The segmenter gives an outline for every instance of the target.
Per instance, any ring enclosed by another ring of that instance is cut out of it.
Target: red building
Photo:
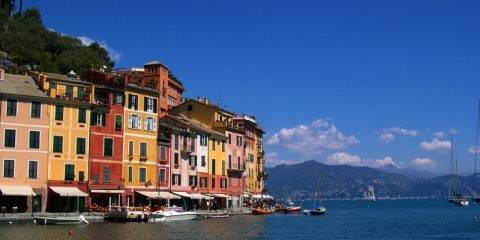
[[[89,181],[90,199],[89,203],[93,206],[106,207],[110,205],[121,205],[124,200],[124,195],[122,174],[123,142],[124,90],[124,82],[122,76],[114,74],[91,70],[87,72],[85,78],[94,85],[94,106],[91,113],[91,130],[89,168]]]

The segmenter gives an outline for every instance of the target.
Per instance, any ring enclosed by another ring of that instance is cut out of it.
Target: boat
[[[454,205],[455,206],[468,206],[469,204],[468,198],[462,194],[459,188],[458,175],[458,159],[456,155],[454,157],[453,146],[453,134],[451,134],[450,140],[451,144],[450,149],[450,165],[451,169],[449,183],[449,192],[448,201]]]
[[[269,215],[273,213],[273,211],[268,209],[256,208],[251,210],[252,215]]]
[[[376,198],[374,188],[373,186],[368,186],[368,190],[364,192],[364,197],[366,200],[370,200],[371,201],[376,202]]]
[[[453,202],[455,206],[468,206],[469,204],[469,202],[467,198],[465,197],[459,197],[455,199],[454,198]]]
[[[105,220],[113,222],[142,222],[147,221],[148,217],[149,213],[150,215],[149,209],[145,208],[137,207],[127,207],[111,206],[110,208],[109,206],[109,210],[104,216]]]
[[[301,207],[297,206],[288,206],[290,207],[286,207],[280,210],[281,213],[288,214],[296,214],[301,212]]]
[[[228,212],[226,213],[208,213],[204,214],[205,219],[210,218],[229,218],[230,216]]]
[[[324,207],[320,207],[318,208],[317,208],[313,210],[303,210],[303,214],[305,215],[314,216],[324,215],[326,213],[326,209]]]
[[[172,210],[168,210],[164,211],[160,210],[151,213],[148,218],[148,222],[162,222],[177,221],[190,220],[194,220],[198,218],[201,214],[194,212],[189,211],[183,212]]]
[[[87,224],[90,223],[86,220],[84,216],[80,215],[79,216],[75,216],[55,217],[41,217],[43,216],[34,217],[34,223],[40,225],[70,225],[83,224],[83,223]]]
[[[480,201],[480,197],[478,194],[479,191],[478,186],[479,185],[478,181],[477,164],[477,160],[479,148],[479,142],[480,122],[480,100],[478,104],[477,119],[476,134],[475,143],[475,147],[474,152],[475,150],[474,157],[474,171],[473,176],[475,184],[475,192],[473,198],[472,196],[472,201],[476,203],[479,203]]]

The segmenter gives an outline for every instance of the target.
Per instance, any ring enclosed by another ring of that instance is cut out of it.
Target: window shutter
[[[128,127],[131,128],[132,128],[132,115],[129,115],[128,118]]]
[[[136,127],[137,129],[141,129],[142,118],[139,116],[138,117],[137,126]]]
[[[156,129],[156,123],[157,125],[156,119],[154,119],[152,120],[153,124],[153,129],[151,130],[156,131],[157,127]]]
[[[148,106],[148,100],[150,100],[146,97],[144,97],[144,111],[147,112]]]
[[[134,109],[137,110],[138,110],[138,96],[135,96],[133,97],[134,101]]]
[[[102,113],[102,126],[106,126],[106,114],[104,113]]]
[[[131,109],[132,107],[132,95],[129,94],[128,97],[128,108]]]

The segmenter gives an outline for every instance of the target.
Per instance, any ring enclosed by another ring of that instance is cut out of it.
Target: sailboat
[[[451,141],[451,150],[450,148],[451,155],[450,160],[451,172],[449,182],[449,194],[448,201],[456,206],[468,206],[469,202],[466,196],[465,196],[459,191],[458,174],[458,158],[455,156],[454,158],[453,147],[453,134],[451,134],[450,143]]]
[[[477,176],[478,178],[477,171],[477,164],[478,150],[479,148],[478,143],[479,139],[480,123],[480,101],[479,101],[477,113],[477,118],[476,135],[475,144],[474,163],[474,171],[473,175],[475,187],[475,192],[473,197],[472,198],[473,201],[476,202],[480,202],[480,197],[478,194],[478,186],[477,181],[478,183]]]
[[[375,203],[376,199],[375,193],[374,191],[374,187],[372,186],[368,186],[368,190],[364,192],[364,198],[367,200],[374,201]]]
[[[307,209],[303,210],[303,214],[306,215],[311,216],[315,216],[324,215],[326,212],[326,208],[322,206],[319,207],[314,208],[316,209]],[[320,200],[320,204],[322,205],[321,202],[321,198],[319,189],[320,187],[320,182],[318,178],[317,178],[315,190],[314,196],[318,199],[316,200]]]

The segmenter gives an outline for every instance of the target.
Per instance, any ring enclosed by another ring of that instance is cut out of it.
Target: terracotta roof
[[[226,136],[220,132],[214,130],[209,127],[208,126],[193,119],[191,119],[183,115],[166,115],[159,120],[162,121],[162,119],[166,119],[168,118],[173,120],[184,125],[186,127],[194,128],[195,129],[199,131],[207,133],[211,135],[214,135],[218,137],[226,138]]]

